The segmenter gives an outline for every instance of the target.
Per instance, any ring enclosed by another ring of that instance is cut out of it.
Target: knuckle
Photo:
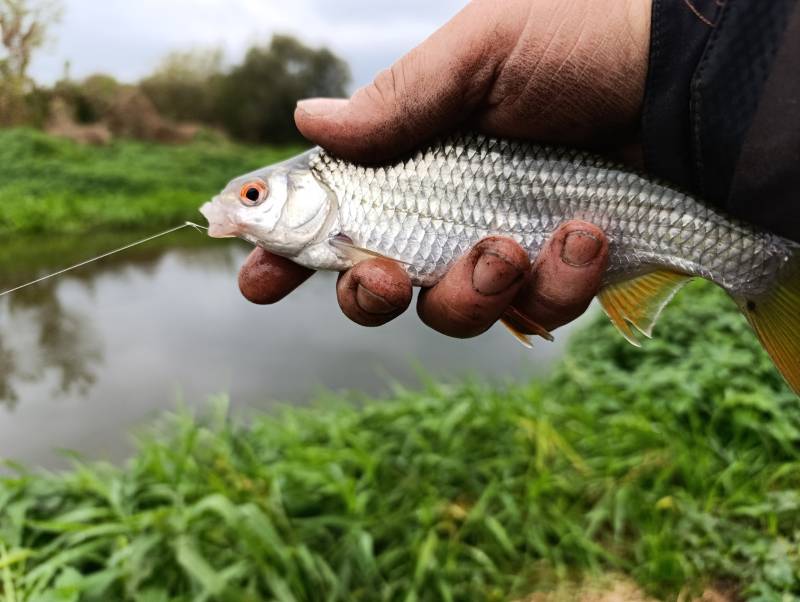
[[[383,106],[388,105],[393,105],[395,101],[395,89],[391,69],[384,69],[378,73],[373,82],[367,86],[364,90],[366,94],[374,104]]]
[[[587,300],[573,298],[569,299],[563,298],[555,298],[539,293],[524,309],[524,313],[543,326],[548,330],[552,330],[574,320],[584,313],[590,304],[591,298]]]
[[[377,76],[369,88],[373,101],[389,109],[393,115],[404,115],[406,111],[406,104],[403,100],[405,96],[406,87],[405,86],[406,79],[405,75],[406,61],[402,60],[394,63],[390,68],[381,71]]]
[[[569,294],[569,293],[556,295],[540,292],[537,297],[536,301],[537,311],[543,313],[548,316],[562,319],[566,321],[573,319],[585,311],[591,301],[591,296],[587,299],[582,295]]]
[[[350,320],[362,326],[373,327],[382,325],[390,321],[402,313],[410,302],[412,293],[409,279],[396,278],[397,274],[387,273],[388,266],[379,260],[370,260],[359,264],[350,270],[340,275],[337,284],[337,300],[342,311]]]
[[[337,296],[342,300],[348,300],[351,294],[358,285],[358,282],[354,276],[353,269],[345,272],[340,273],[337,279],[336,288]]]

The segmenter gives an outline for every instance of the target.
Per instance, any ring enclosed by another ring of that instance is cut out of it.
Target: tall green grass
[[[8,601],[133,600],[143,602],[206,600],[415,601],[506,600],[549,587],[557,580],[610,571],[626,573],[651,592],[673,600],[679,590],[722,581],[748,600],[793,600],[800,597],[800,408],[725,295],[700,284],[682,294],[657,328],[657,338],[640,351],[630,347],[601,319],[575,338],[563,364],[547,382],[495,387],[473,383],[451,386],[431,383],[421,391],[398,390],[389,398],[356,408],[337,400],[323,400],[317,408],[239,419],[229,417],[222,402],[204,420],[182,414],[166,418],[141,441],[139,451],[124,468],[84,463],[60,474],[19,471],[0,482],[0,590]]]
[[[0,236],[49,233],[78,233],[156,227],[174,225],[186,220],[200,219],[197,208],[235,176],[287,157],[300,149],[292,148],[246,147],[210,136],[187,145],[171,146],[120,140],[106,147],[88,147],[26,129],[0,130]]]

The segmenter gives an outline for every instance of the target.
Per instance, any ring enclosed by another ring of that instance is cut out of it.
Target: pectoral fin
[[[411,265],[408,263],[395,258],[389,257],[378,252],[357,246],[353,242],[351,238],[344,234],[337,234],[329,239],[329,244],[335,248],[348,258],[355,264],[365,260],[377,258],[386,259],[405,265]]]
[[[517,338],[524,337],[528,340],[528,344],[530,344],[529,334],[537,335],[550,342],[554,341],[552,334],[545,328],[511,305],[504,313],[502,321]],[[524,332],[515,327],[514,324],[520,326]]]
[[[666,270],[659,270],[632,279],[606,286],[600,291],[598,298],[604,310],[621,334],[631,343],[637,347],[641,345],[632,326],[647,338],[652,337],[652,331],[663,309],[680,289],[690,280],[691,276]]]
[[[514,337],[525,347],[529,349],[533,349],[530,335],[522,332],[513,324],[509,320],[505,318],[501,318],[501,322]]]

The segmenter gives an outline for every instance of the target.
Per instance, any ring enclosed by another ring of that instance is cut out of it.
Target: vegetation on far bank
[[[0,0],[0,127],[29,126],[81,141],[102,144],[117,138],[131,138],[147,141],[173,142],[189,140],[199,124],[222,131],[236,140],[264,144],[304,143],[293,123],[293,115],[298,99],[317,96],[341,97],[346,95],[351,74],[348,65],[327,48],[314,48],[291,36],[277,34],[268,39],[252,39],[252,44],[241,61],[227,61],[221,48],[208,47],[174,52],[166,56],[156,70],[139,82],[119,82],[112,74],[96,73],[80,80],[72,79],[69,59],[65,63],[62,77],[52,86],[39,84],[31,77],[30,67],[34,59],[58,33],[59,22],[69,7],[61,0]]]
[[[189,144],[171,146],[132,141],[117,141],[102,147],[83,146],[71,141],[48,136],[30,129],[0,130],[0,236],[33,234],[80,233],[167,227],[189,220],[202,221],[197,209],[235,176],[285,158],[299,151],[300,147],[254,147],[235,144],[210,134]]]
[[[203,48],[174,52],[166,56],[156,70],[139,82],[120,82],[110,74],[96,73],[81,79],[72,79],[68,61],[61,78],[52,86],[37,84],[28,73],[29,63],[54,31],[60,9],[58,0],[0,0],[0,127],[25,126],[34,127],[86,142],[105,143],[116,138],[133,138],[145,141],[175,142],[188,140],[199,125],[222,131],[235,140],[253,143],[302,143],[302,137],[292,123],[297,100],[317,96],[346,97],[350,76],[349,65],[328,49],[310,47],[292,36],[275,34],[271,39],[256,40],[239,63],[229,64],[220,48]]]
[[[319,407],[240,419],[228,417],[224,405],[204,419],[173,415],[142,440],[139,451],[124,468],[90,464],[57,475],[19,470],[0,483],[0,590],[7,600],[54,601],[103,600],[165,601],[170,600],[384,600],[397,601],[514,600],[564,579],[610,571],[627,574],[653,594],[672,599],[678,593],[714,583],[746,600],[788,600],[800,596],[800,405],[781,380],[730,301],[720,291],[698,283],[680,295],[642,351],[628,346],[602,318],[576,337],[558,372],[545,382],[502,386],[429,384],[421,391],[397,390],[389,399],[369,402],[358,408],[336,400],[321,400]]]

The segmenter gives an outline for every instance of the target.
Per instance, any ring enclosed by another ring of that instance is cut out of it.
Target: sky
[[[51,41],[34,59],[30,73],[39,83],[51,84],[62,76],[65,61],[70,60],[71,76],[78,79],[97,72],[108,73],[123,81],[132,82],[151,73],[169,51],[216,47],[223,48],[228,61],[235,62],[241,59],[246,49],[255,44],[267,42],[273,33],[290,33],[313,46],[326,45],[348,62],[352,71],[354,88],[369,82],[376,73],[424,39],[465,5],[465,0],[73,0],[62,0],[64,8],[63,20],[51,27]]]

